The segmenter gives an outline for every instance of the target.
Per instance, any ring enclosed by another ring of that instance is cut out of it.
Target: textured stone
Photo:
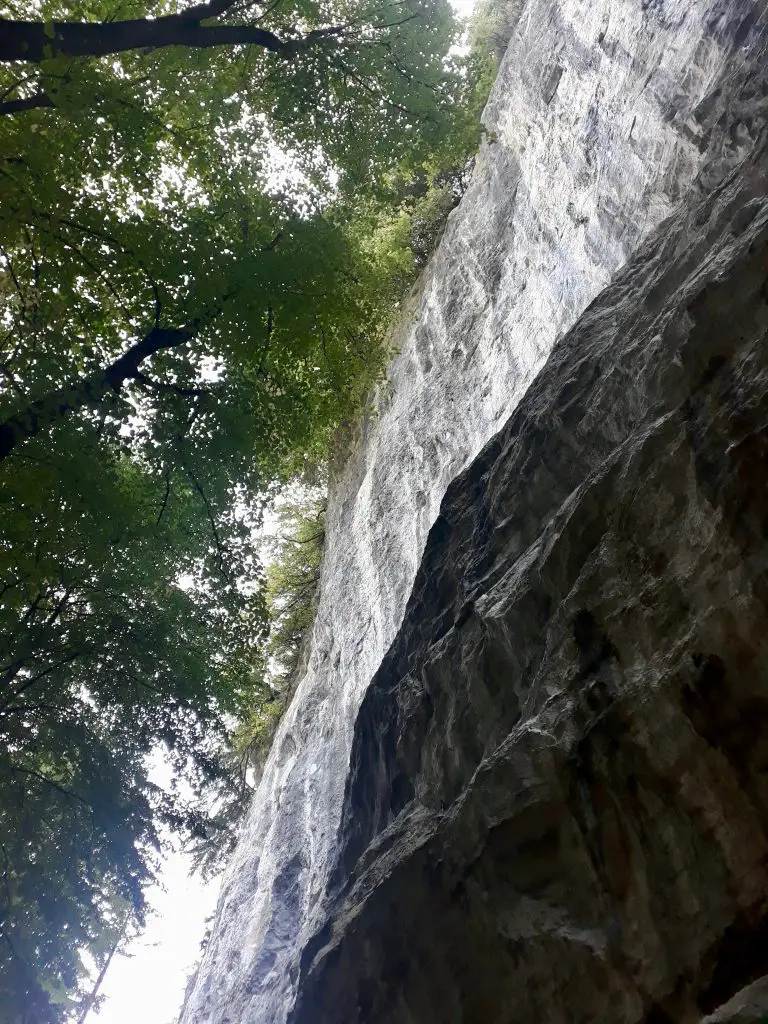
[[[325,926],[305,948],[293,1024],[458,1024],[693,1023],[768,971],[768,250],[768,149],[763,148],[723,185],[663,226],[558,345],[506,426],[450,487],[428,541],[401,629],[366,694],[357,720],[334,885],[324,908]],[[765,1001],[765,985],[749,991],[708,1021],[752,1020]]]
[[[764,978],[744,989],[715,1013],[705,1018],[702,1024],[764,1024],[768,1018],[768,979]]]
[[[401,353],[332,490],[321,598],[307,672],[279,731],[246,827],[223,886],[214,931],[185,1011],[185,1024],[284,1024],[293,1006],[302,950],[324,924],[356,717],[368,685],[399,628],[426,539],[447,486],[506,421],[560,338],[660,222],[690,190],[708,190],[750,153],[760,130],[766,98],[766,18],[763,4],[750,0],[515,0],[511,42],[485,116],[494,138],[482,148],[469,191],[453,216],[398,341]]]

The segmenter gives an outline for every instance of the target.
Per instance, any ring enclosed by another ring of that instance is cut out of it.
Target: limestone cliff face
[[[764,148],[707,198],[673,219],[639,252],[559,344],[504,428],[450,487],[429,537],[402,627],[367,692],[357,719],[335,882],[325,907],[326,926],[304,950],[295,1024],[344,1022],[438,1024],[700,1021],[768,969],[768,150]],[[749,995],[763,1004],[765,1014],[765,983]]]
[[[283,722],[221,896],[213,936],[185,1012],[186,1024],[246,1024],[551,1020],[675,1020],[717,1006],[736,991],[718,944],[750,945],[759,927],[764,885],[758,805],[763,764],[757,719],[768,657],[760,632],[762,554],[755,539],[768,516],[764,485],[760,290],[765,276],[763,193],[768,30],[764,4],[742,0],[531,0],[515,4],[515,29],[485,117],[493,134],[434,260],[378,407],[333,487],[321,600],[307,673]]]

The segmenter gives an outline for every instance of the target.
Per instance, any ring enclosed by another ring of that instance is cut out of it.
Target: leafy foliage
[[[268,545],[271,550],[265,573],[265,599],[269,622],[264,642],[251,657],[248,701],[229,740],[224,757],[233,767],[232,776],[239,780],[239,800],[220,801],[210,822],[208,832],[198,838],[191,850],[195,866],[208,876],[215,871],[225,853],[229,853],[235,845],[241,809],[250,796],[267,760],[277,728],[299,680],[302,658],[316,612],[324,552],[326,499],[324,487],[304,481],[293,481],[272,504],[274,533],[268,534]],[[319,467],[312,467],[312,476],[316,478]]]
[[[320,575],[324,552],[326,499],[321,488],[303,490],[281,503],[278,509],[274,556],[266,570],[268,608],[270,612],[270,628],[266,651],[271,664],[272,687],[284,693],[294,681],[306,632],[313,623],[320,583]]]
[[[143,919],[142,889],[152,874],[163,826],[194,833],[206,829],[198,807],[149,783],[145,756],[158,742],[195,789],[227,782],[219,751],[224,737],[223,714],[240,714],[248,693],[242,666],[263,631],[264,607],[258,588],[249,598],[228,582],[217,582],[219,551],[210,543],[209,526],[198,513],[192,488],[172,487],[161,518],[163,494],[152,475],[94,438],[84,437],[66,459],[56,451],[45,460],[11,459],[2,484],[3,536],[0,554],[3,584],[0,809],[4,882],[0,889],[3,935],[0,999],[23,1020],[34,1008],[42,1018],[54,991],[65,1006],[77,994],[81,947],[99,951],[128,908],[137,924]],[[229,531],[226,571],[258,585],[258,571],[247,563],[242,525]],[[186,590],[177,583],[184,566],[201,585]]]
[[[507,49],[513,32],[522,12],[525,0],[479,0],[475,8],[469,34],[469,43],[471,52],[482,60],[487,61],[494,74]]]
[[[247,749],[257,763],[268,753],[270,739],[285,704],[291,695],[307,634],[313,623],[319,594],[320,575],[324,552],[326,498],[321,488],[294,488],[292,496],[279,502],[277,513],[276,533],[273,543],[273,555],[266,569],[266,598],[270,622],[263,663],[264,686],[253,709],[239,730],[239,746]]]
[[[244,775],[223,753],[232,722],[251,721],[253,743],[264,746],[281,709],[280,691],[311,612],[320,547],[302,543],[265,577],[252,541],[269,490],[325,454],[335,425],[352,414],[383,369],[385,326],[430,243],[424,226],[451,189],[447,170],[471,151],[477,138],[472,75],[447,53],[457,31],[444,0],[223,3],[196,24],[201,31],[222,22],[271,34],[281,45],[144,46],[98,56],[65,51],[66,23],[88,22],[97,41],[121,18],[160,24],[175,6],[134,0],[22,0],[2,15],[45,26],[46,47],[38,58],[0,59],[0,893],[0,1000],[9,1024],[72,1021],[89,1000],[85,954],[102,967],[117,942],[143,924],[144,892],[170,834],[182,835],[221,853],[247,793]],[[162,747],[176,773],[170,790],[153,783],[147,758]],[[20,35],[7,21],[0,29],[6,41]]]

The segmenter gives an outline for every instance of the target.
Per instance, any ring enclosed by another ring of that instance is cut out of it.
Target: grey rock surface
[[[324,923],[358,710],[371,680],[400,626],[425,542],[447,486],[506,421],[560,339],[654,229],[691,190],[707,191],[749,155],[761,128],[766,100],[766,14],[764,4],[743,0],[514,0],[511,41],[485,116],[495,140],[483,145],[470,188],[454,214],[397,343],[401,353],[332,490],[321,597],[307,671],[279,731],[243,834],[224,883],[214,930],[183,1015],[187,1024],[284,1024],[293,1008],[302,952]]]
[[[744,989],[713,1014],[705,1018],[702,1024],[764,1024],[768,1018],[768,978],[763,978]]]
[[[708,1022],[762,1020],[768,1011],[765,982],[736,994],[768,971],[768,146],[763,146],[722,185],[665,224],[562,340],[504,428],[450,487],[428,541],[401,629],[364,698],[356,726],[334,885],[324,907],[325,925],[305,947],[293,1024],[547,1024],[695,1022],[722,1007]]]

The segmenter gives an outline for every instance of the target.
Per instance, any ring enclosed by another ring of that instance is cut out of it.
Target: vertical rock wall
[[[224,884],[211,940],[183,1017],[188,1024],[284,1024],[295,1002],[300,957],[307,941],[324,924],[324,899],[335,854],[356,717],[364,694],[400,624],[426,539],[448,484],[508,419],[553,347],[644,239],[690,189],[709,190],[752,149],[765,95],[766,20],[764,4],[744,0],[529,0],[518,4],[511,41],[485,114],[491,136],[479,154],[471,186],[455,213],[426,276],[413,318],[401,328],[400,351],[377,404],[332,491],[321,596],[308,670],[281,725],[251,812]]]
[[[401,628],[364,698],[358,717],[339,839],[339,865],[325,905],[326,926],[305,946],[292,1024],[697,1024],[703,1020],[765,1024],[768,971],[768,180],[768,146],[762,146],[724,184],[665,222],[559,343],[508,422],[449,489],[429,538]]]

